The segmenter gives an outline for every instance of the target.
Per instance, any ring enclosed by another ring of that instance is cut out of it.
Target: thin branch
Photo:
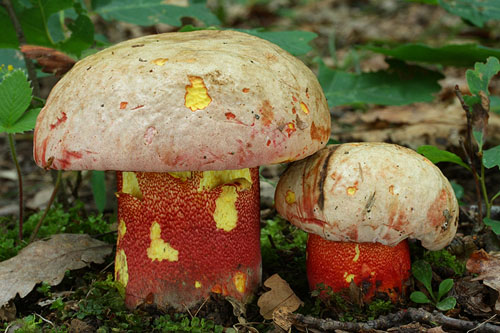
[[[12,157],[14,163],[16,168],[18,178],[19,198],[19,236],[18,234],[19,241],[22,241],[23,235],[23,219],[24,215],[23,194],[23,184],[21,168],[18,161],[16,152],[14,134],[8,132],[8,139]]]

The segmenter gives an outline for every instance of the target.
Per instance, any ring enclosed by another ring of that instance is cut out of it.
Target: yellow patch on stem
[[[189,108],[193,111],[201,110],[205,108],[210,104],[212,100],[208,93],[207,89],[202,78],[195,76],[189,76],[188,78],[191,84],[186,86],[185,102],[185,106]]]
[[[201,288],[202,284],[198,281],[195,281],[195,288],[198,288],[196,289]]]
[[[348,274],[346,271],[344,274],[345,281],[348,283],[349,283],[354,279],[355,275],[353,274]]]
[[[296,197],[294,192],[290,190],[288,190],[285,195],[285,200],[287,204],[292,204],[296,202]]]
[[[246,283],[247,277],[245,273],[239,271],[235,273],[232,278],[233,283],[238,291],[239,292],[243,294],[245,292],[246,288]]]
[[[117,242],[118,244],[122,240],[125,235],[126,231],[126,224],[124,220],[122,219],[120,219],[117,230],[118,231]]]
[[[128,269],[127,258],[125,253],[123,249],[119,249],[116,254],[115,261],[115,279],[119,282],[125,287],[127,286],[129,277],[128,273]]]
[[[231,184],[238,183],[238,190],[245,190],[250,188],[252,184],[250,169],[246,168],[246,169],[233,170],[213,171],[203,171],[198,188],[198,192],[201,192],[205,190],[210,190],[215,188],[220,185]]]
[[[125,193],[132,195],[132,196],[142,200],[143,196],[142,192],[140,189],[136,175],[134,172],[122,172],[122,192]]]
[[[356,244],[355,249],[355,255],[353,259],[353,262],[357,262],[358,261],[360,256],[360,251],[359,246],[360,245]]]
[[[224,186],[220,195],[216,200],[216,207],[213,216],[216,223],[216,227],[225,231],[228,232],[232,230],[236,227],[238,219],[238,213],[236,209],[235,205],[238,195],[234,186]]]
[[[160,226],[157,222],[153,222],[151,227],[150,236],[151,242],[150,246],[147,250],[147,255],[152,261],[157,260],[159,261],[166,260],[173,262],[174,261],[178,261],[178,251],[170,246],[170,244],[165,242],[161,237],[161,230]]]
[[[177,178],[184,182],[192,177],[192,173],[189,171],[184,171],[182,172],[168,172],[169,175],[175,178]]]

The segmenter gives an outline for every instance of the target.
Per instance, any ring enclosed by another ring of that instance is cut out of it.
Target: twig
[[[14,9],[12,5],[11,0],[4,0],[3,3],[6,9],[10,19],[13,25],[20,45],[24,45],[27,44],[27,41]],[[40,89],[34,65],[32,61],[23,54],[23,57],[28,74],[28,76],[32,84],[33,91],[33,95],[38,96],[40,95]]]
[[[324,331],[330,331],[341,330],[353,332],[357,332],[365,330],[373,330],[375,329],[382,330],[413,322],[434,326],[443,326],[443,328],[464,331],[474,329],[478,332],[491,333],[498,333],[500,330],[500,326],[487,323],[480,323],[453,318],[447,316],[439,312],[435,311],[431,313],[423,309],[409,308],[406,310],[402,310],[396,313],[379,317],[378,319],[365,322],[343,322],[330,319],[321,319],[310,316],[305,316],[301,314],[290,313],[287,317],[295,326],[318,329]]]
[[[23,217],[24,213],[23,196],[23,185],[21,168],[18,161],[16,151],[14,140],[14,136],[12,133],[8,133],[8,139],[12,157],[14,163],[16,168],[18,178],[19,196],[19,236],[18,234],[19,241],[22,241],[23,235]]]
[[[482,326],[491,321],[498,316],[497,315],[496,313],[495,315],[494,315],[485,321],[480,324],[476,327],[467,331],[467,333],[473,332],[474,331],[478,329]]]

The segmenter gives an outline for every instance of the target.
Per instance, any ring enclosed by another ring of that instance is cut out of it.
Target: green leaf
[[[443,150],[431,145],[425,145],[418,147],[417,152],[429,159],[432,163],[436,164],[440,162],[449,162],[457,164],[469,170],[471,168],[466,164],[463,161],[459,156],[453,153]]]
[[[459,16],[479,27],[483,27],[485,23],[491,20],[500,20],[500,3],[496,0],[439,0],[439,5],[452,14]]]
[[[88,16],[84,14],[80,14],[74,22],[70,23],[68,26],[71,32],[71,36],[59,44],[58,48],[67,53],[73,54],[78,57],[80,57],[83,51],[89,48],[94,42],[94,26],[92,22]]]
[[[429,303],[431,302],[425,294],[419,291],[415,291],[411,293],[410,298],[413,302],[421,304]]]
[[[18,69],[7,73],[0,84],[0,125],[4,128],[11,128],[23,114],[29,106],[32,98],[32,90],[25,74],[24,71]]]
[[[457,199],[461,199],[462,198],[464,194],[464,190],[463,186],[462,186],[454,181],[450,181],[450,183],[452,187],[454,192]]]
[[[483,218],[483,220],[484,224],[491,227],[493,232],[497,235],[500,235],[500,221],[489,218]]]
[[[456,305],[456,300],[455,298],[450,296],[441,301],[436,304],[436,308],[441,311],[447,311],[453,309]]]
[[[438,300],[442,300],[440,299],[447,294],[452,288],[454,284],[454,281],[451,279],[445,279],[440,283],[438,293]]]
[[[490,111],[495,113],[500,114],[500,96],[490,96]]]
[[[99,211],[99,212],[103,212],[105,208],[106,204],[106,194],[105,171],[97,171],[93,170],[91,176],[91,186],[95,204]]]
[[[437,64],[448,66],[467,67],[471,67],[477,62],[484,62],[489,57],[494,56],[500,58],[500,49],[487,47],[472,43],[468,44],[452,44],[439,47],[434,47],[424,44],[418,43],[416,44],[407,44],[399,45],[393,48],[380,47],[374,46],[364,46],[363,48],[402,60],[408,61]]]
[[[423,260],[416,260],[412,265],[412,273],[415,278],[423,284],[431,295],[433,298],[434,296],[431,285],[432,275],[432,269],[429,263]]]
[[[482,150],[484,142],[484,136],[483,131],[479,130],[474,130],[473,129],[472,134],[475,140],[478,145],[480,153]]]
[[[485,63],[476,63],[473,70],[467,70],[466,75],[467,82],[469,86],[469,89],[473,95],[477,95],[480,91],[484,91],[489,96],[489,92],[488,87],[491,79],[500,71],[500,64],[498,59],[494,57],[489,57]]]
[[[265,31],[262,29],[233,29],[238,31],[247,33],[267,40],[279,46],[290,53],[295,56],[305,54],[313,48],[308,43],[317,37],[316,33],[305,31]]]
[[[27,111],[22,115],[20,119],[18,119],[16,123],[8,127],[0,126],[0,132],[15,133],[20,133],[33,130],[35,126],[37,117],[41,109],[40,107],[35,109],[31,109]]]
[[[163,0],[144,0],[140,1],[132,0],[93,0],[92,5],[93,9],[106,20],[115,20],[122,21],[142,26],[150,26],[159,23],[163,23],[175,26],[182,26],[181,18],[186,17],[190,17],[198,19],[207,25],[217,25],[220,23],[216,16],[210,12],[204,3],[193,3],[186,7],[165,4]]]
[[[483,151],[483,165],[487,168],[492,168],[496,166],[500,167],[500,145]]]
[[[0,22],[2,29],[0,36],[0,48],[18,48],[19,44],[16,33],[7,12],[4,6],[0,6]]]
[[[368,73],[363,73],[358,75],[339,70],[333,70],[327,67],[323,62],[319,61],[319,81],[325,93],[330,107],[334,106],[358,103],[370,103],[384,105],[399,105],[408,104],[416,102],[429,102],[433,100],[432,94],[439,92],[441,88],[437,81],[444,77],[439,73],[416,66],[410,66],[396,60],[389,60],[390,67],[388,70]]]

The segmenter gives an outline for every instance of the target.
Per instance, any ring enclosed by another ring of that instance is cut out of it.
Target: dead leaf
[[[26,57],[37,61],[42,68],[42,72],[49,73],[59,76],[64,74],[72,68],[76,62],[75,60],[65,54],[61,52],[51,48],[33,45],[22,45],[21,50],[25,55]]]
[[[20,251],[18,255],[0,263],[0,297],[0,306],[4,305],[18,294],[24,298],[34,287],[38,283],[43,281],[53,286],[58,284],[62,281],[66,270],[72,270],[82,268],[93,262],[98,263],[103,263],[105,257],[111,253],[113,246],[104,242],[93,239],[88,235],[84,234],[59,234],[54,236],[47,240],[36,241]]]
[[[292,323],[289,318],[288,315],[292,312],[286,307],[280,307],[274,311],[273,314],[273,318],[272,318],[275,325],[279,326],[283,330],[288,332],[291,328],[292,327]]]
[[[489,254],[482,249],[481,250],[473,252],[466,264],[466,269],[472,273],[478,274],[480,275],[476,277],[471,281],[483,280],[483,284],[499,292],[500,294],[500,253],[491,253]],[[496,302],[495,307],[496,312],[500,312],[500,295]]]
[[[294,293],[287,282],[281,278],[278,274],[274,274],[264,282],[264,285],[272,290],[266,292],[262,295],[260,297],[257,304],[260,310],[260,314],[266,319],[272,319],[274,311],[280,308],[285,307],[288,311],[292,312],[298,309],[303,303]]]
[[[10,301],[9,303],[3,306],[0,306],[0,321],[4,321],[8,322],[12,321],[16,319],[17,310],[15,305],[14,302]]]

